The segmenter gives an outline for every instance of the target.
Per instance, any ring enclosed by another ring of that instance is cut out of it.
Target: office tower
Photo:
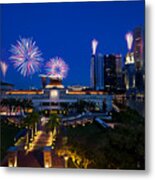
[[[97,54],[99,55],[92,55],[91,62],[91,87],[96,90],[103,90],[104,88],[104,59],[102,54]]]
[[[122,55],[120,54],[116,54],[115,56],[116,60],[115,58],[116,62],[116,78],[117,76],[116,89],[119,90],[123,90],[123,79],[122,64]]]
[[[145,72],[145,59],[144,42],[144,33],[142,28],[140,27],[138,27],[134,29],[134,55],[136,71],[136,76],[135,74],[136,82],[136,87],[138,91],[139,92],[144,91],[144,77],[143,79]]]
[[[95,64],[96,63],[95,69],[96,75],[96,85],[95,89],[98,90],[103,90],[104,88],[104,59],[102,54],[98,54],[96,60]]]
[[[135,68],[134,53],[130,52],[129,53],[128,52],[126,56],[125,67],[125,80],[126,90],[131,90],[135,88],[135,72],[136,74]]]
[[[116,75],[116,59],[115,55],[104,55],[104,84],[105,90],[106,90],[110,92],[114,92],[116,89],[117,76]]]
[[[92,42],[92,52],[91,61],[90,70],[90,74],[91,88],[96,89],[96,51],[98,43],[99,42],[95,39],[93,39]]]
[[[96,85],[96,78],[95,65],[95,55],[92,55],[91,60],[90,74],[91,88],[95,89]]]
[[[143,68],[144,62],[144,50],[143,43],[144,45],[143,38],[143,31],[141,27],[138,27],[134,29],[133,38],[134,36],[134,45],[133,43],[134,49],[133,47],[134,51],[134,55],[136,70],[141,70]]]
[[[116,73],[117,75],[122,73],[122,55],[121,54],[117,54],[115,55],[116,59]]]

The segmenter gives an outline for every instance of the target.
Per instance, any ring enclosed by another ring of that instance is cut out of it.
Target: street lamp
[[[68,168],[68,161],[69,157],[66,155],[64,156],[65,164],[65,168]]]

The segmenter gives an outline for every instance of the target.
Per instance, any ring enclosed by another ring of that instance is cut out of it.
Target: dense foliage
[[[14,138],[16,134],[20,131],[20,128],[19,128],[12,124],[5,123],[5,122],[1,120],[0,123],[1,135],[0,140],[1,138],[0,147],[0,152],[1,158],[0,156],[0,161],[2,161],[5,156],[7,152],[7,150],[10,146],[14,145]]]
[[[115,122],[119,122],[115,129],[105,129],[101,127],[95,123],[88,125],[84,127],[79,126],[75,128],[67,128],[68,144],[72,149],[76,151],[83,156],[83,155],[87,158],[93,163],[88,167],[93,168],[116,169],[144,169],[145,167],[145,136],[144,120],[135,110],[127,109],[129,110],[116,114],[115,115]]]

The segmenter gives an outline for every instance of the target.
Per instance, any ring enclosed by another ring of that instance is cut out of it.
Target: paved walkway
[[[52,137],[52,133],[48,133],[48,134],[43,130],[39,130],[37,133],[37,134],[31,144],[29,149],[25,151],[20,149],[18,152],[18,156],[17,165],[19,167],[44,167],[43,151],[43,147],[47,146],[51,146],[52,144],[53,139]],[[58,157],[56,153],[56,149],[52,150],[51,149],[52,164],[52,168],[64,168],[64,160],[62,157]],[[56,142],[55,144],[56,148],[58,144],[58,147],[61,147],[61,137],[58,137]],[[3,161],[2,166],[8,166],[7,160],[8,162],[8,157],[6,157],[4,163]]]
[[[48,135],[46,132],[42,131],[38,131],[36,136],[35,136],[33,141],[32,142],[31,144],[30,142],[30,147],[28,151],[30,152],[31,151],[36,150],[42,148],[46,146],[51,146],[53,141],[52,133],[48,133]]]

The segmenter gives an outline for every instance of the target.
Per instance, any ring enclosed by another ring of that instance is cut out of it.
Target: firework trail
[[[5,77],[8,67],[8,66],[4,61],[0,61],[0,66],[3,76]]]
[[[67,75],[68,70],[68,66],[64,61],[63,59],[59,57],[55,57],[55,58],[50,59],[48,63],[47,61],[45,68],[46,66],[46,71],[48,76],[55,78],[57,78],[64,79]]]
[[[16,45],[12,45],[10,50],[12,54],[10,57],[13,63],[15,68],[24,76],[27,76],[32,75],[36,72],[40,71],[40,67],[43,61],[42,54],[38,47],[36,46],[36,42],[29,38],[19,38],[21,39],[17,41]]]
[[[128,32],[125,36],[127,43],[128,50],[130,51],[132,47],[133,41],[133,36],[132,32]]]
[[[92,42],[92,54],[95,55],[96,54],[97,44],[98,46],[98,41],[95,39],[93,39]]]

